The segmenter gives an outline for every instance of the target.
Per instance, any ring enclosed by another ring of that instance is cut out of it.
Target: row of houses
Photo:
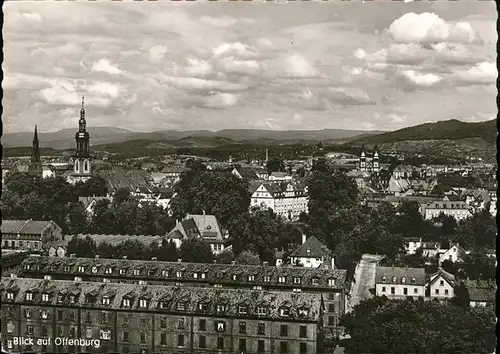
[[[434,273],[426,277],[425,268],[395,267],[387,267],[377,266],[375,280],[375,292],[376,296],[385,296],[392,300],[405,299],[409,297],[417,298],[421,297],[429,299],[435,299],[442,300],[454,298],[457,294],[460,286],[464,289],[469,300],[469,304],[473,307],[490,305],[494,303],[496,287],[492,282],[480,280],[459,279],[452,274],[440,268]]]

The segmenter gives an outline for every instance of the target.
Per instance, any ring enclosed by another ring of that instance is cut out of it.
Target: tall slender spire
[[[38,125],[35,125],[35,129],[34,134],[33,142],[37,142],[38,144],[39,139],[38,141],[37,126]]]

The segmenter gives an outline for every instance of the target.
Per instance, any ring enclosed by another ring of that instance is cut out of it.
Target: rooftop
[[[54,222],[50,221],[26,220],[7,220],[3,219],[1,225],[1,234],[41,234],[47,226]]]
[[[385,267],[377,266],[376,271],[376,283],[397,284],[402,284],[419,285],[424,286],[426,283],[425,268],[394,267]]]
[[[300,246],[295,251],[291,253],[290,257],[303,257],[320,258],[331,255],[331,251],[320,241],[315,237],[311,236]]]

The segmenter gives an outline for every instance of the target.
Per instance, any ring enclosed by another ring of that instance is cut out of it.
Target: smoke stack
[[[302,243],[303,245],[306,241],[307,237],[305,234],[302,234]]]

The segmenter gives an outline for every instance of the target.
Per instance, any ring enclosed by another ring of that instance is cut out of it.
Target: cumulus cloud
[[[440,82],[443,78],[441,76],[429,73],[427,74],[419,73],[413,70],[405,70],[402,74],[407,81],[416,86],[423,87],[430,87],[435,85]]]
[[[497,67],[495,63],[486,62],[482,62],[466,70],[461,70],[456,72],[453,78],[462,83],[471,84],[480,84],[489,85],[495,83],[498,75]]]
[[[397,41],[405,43],[428,43],[451,42],[472,43],[478,39],[477,35],[470,24],[466,22],[461,22],[454,24],[450,24],[434,13],[429,13],[425,12],[420,14],[412,13],[408,13],[395,20],[390,26],[388,30],[392,37]]]
[[[103,72],[114,75],[118,75],[123,74],[123,72],[118,66],[118,65],[112,63],[107,59],[101,59],[98,61],[93,63],[92,70],[98,72]]]
[[[239,96],[235,94],[229,93],[217,93],[207,98],[205,102],[205,106],[211,108],[226,108],[234,106],[238,103],[239,99]]]

